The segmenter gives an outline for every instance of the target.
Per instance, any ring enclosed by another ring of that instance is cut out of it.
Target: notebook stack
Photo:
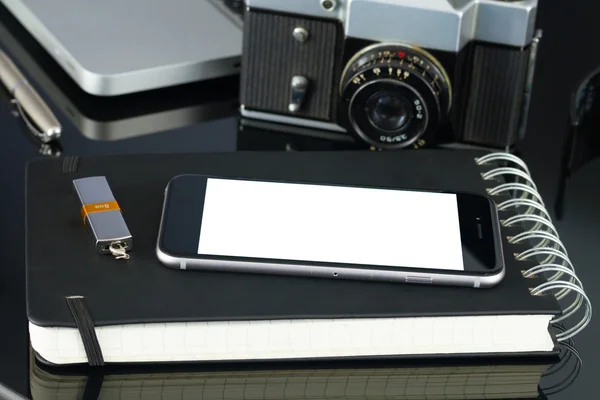
[[[337,361],[392,360],[412,363],[426,359],[444,360],[521,359],[512,367],[503,364],[452,371],[452,366],[423,373],[414,370],[343,373],[342,379],[333,371],[301,373],[300,381],[338,382],[360,386],[381,385],[392,391],[413,386],[419,390],[438,390],[459,375],[475,389],[483,381],[467,377],[486,376],[483,388],[502,387],[507,382],[528,388],[518,393],[531,395],[541,373],[556,355],[556,345],[581,331],[591,317],[590,305],[579,281],[560,283],[574,274],[525,164],[512,155],[465,151],[424,150],[401,153],[385,152],[286,153],[258,152],[192,155],[135,155],[34,161],[27,170],[27,304],[31,343],[37,359],[47,365],[91,364],[95,365],[225,361],[258,364],[275,361]],[[156,259],[155,248],[165,186],[174,175],[191,173],[231,177],[468,192],[493,195],[498,202],[503,224],[506,276],[500,284],[490,289],[463,288],[195,271],[177,271],[165,267]],[[89,238],[81,227],[78,203],[72,192],[72,179],[97,175],[106,176],[127,220],[137,247],[123,264],[90,250]],[[91,317],[97,341],[93,363],[65,299],[79,295]],[[228,379],[241,379],[264,388],[269,380],[259,374],[231,375],[198,376],[198,387],[209,388]],[[537,267],[545,249],[551,248],[555,258],[542,262],[564,265],[562,273]],[[556,335],[551,328],[555,322],[567,322],[578,316],[582,320]],[[543,231],[545,226],[553,237],[542,243],[526,233]],[[286,382],[297,374],[292,369],[276,378]],[[65,243],[70,243],[70,252],[55,251]],[[80,382],[71,379],[72,391],[80,390]],[[138,387],[145,378],[132,378]],[[552,294],[566,287],[558,298]],[[412,381],[414,375],[429,377]]]

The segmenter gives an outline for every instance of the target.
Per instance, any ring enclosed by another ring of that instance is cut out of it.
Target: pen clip
[[[31,140],[41,147],[38,151],[40,155],[52,157],[60,157],[62,154],[62,148],[58,140],[54,139],[44,141],[37,132],[38,132],[30,121],[26,117],[23,109],[19,105],[18,101],[13,98],[10,101],[12,107],[11,114],[16,118],[22,117],[25,127],[21,126],[24,132],[29,138]],[[33,137],[29,134],[33,132]]]
[[[39,140],[43,143],[48,143],[53,140],[36,128],[34,124],[29,118],[27,114],[20,104],[16,98],[11,99],[11,103],[17,111],[17,116],[20,116],[31,133]]]

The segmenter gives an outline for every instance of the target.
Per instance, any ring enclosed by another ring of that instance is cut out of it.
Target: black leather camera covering
[[[248,109],[287,115],[297,117],[329,121],[333,119],[336,105],[331,90],[337,87],[336,67],[338,48],[338,39],[341,33],[341,26],[336,22],[258,12],[246,13],[244,24],[244,36],[240,101]],[[296,75],[305,76],[309,81],[308,94],[305,104],[294,114],[287,109],[291,98],[291,78]],[[308,41],[302,43],[296,41],[292,34],[296,27],[305,28],[309,35]]]

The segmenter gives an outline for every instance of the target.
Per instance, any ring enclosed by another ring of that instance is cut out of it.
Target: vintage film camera
[[[241,84],[241,109],[243,117],[353,134],[372,146],[393,149],[456,142],[494,148],[511,148],[523,137],[525,127],[537,47],[542,32],[534,31],[538,0],[285,0],[246,0]]]

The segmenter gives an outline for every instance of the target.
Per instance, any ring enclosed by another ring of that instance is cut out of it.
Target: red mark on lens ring
[[[401,58],[404,58],[406,55],[406,53],[401,51],[402,52],[398,52],[398,56]]]

